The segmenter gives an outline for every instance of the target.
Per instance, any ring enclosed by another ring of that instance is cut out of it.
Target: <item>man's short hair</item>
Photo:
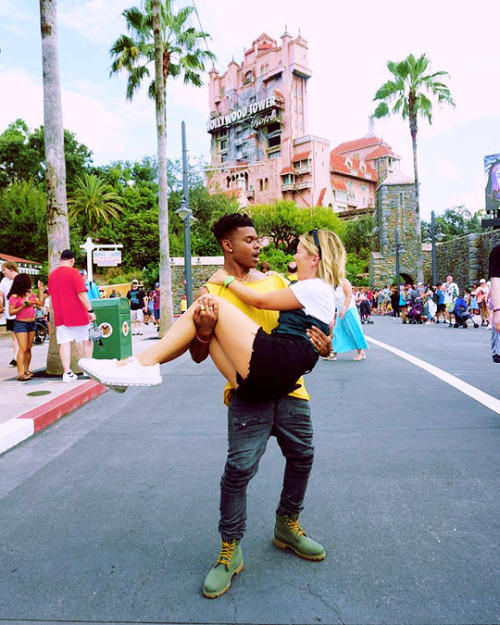
[[[62,251],[60,258],[62,260],[69,260],[75,258],[75,253],[68,249],[66,249]]]
[[[3,269],[7,269],[13,271],[18,272],[18,268],[16,263],[12,261],[7,261],[3,263],[1,268]]]
[[[222,216],[217,222],[216,221],[210,229],[219,243],[225,238],[227,238],[236,230],[243,227],[255,227],[252,219],[245,214],[235,213]]]

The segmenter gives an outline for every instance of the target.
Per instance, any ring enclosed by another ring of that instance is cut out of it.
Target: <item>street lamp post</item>
[[[437,251],[436,240],[441,241],[444,237],[440,227],[436,227],[434,210],[431,213],[431,223],[430,227],[431,243],[432,248],[431,249],[432,273],[432,284],[437,286]]]
[[[180,208],[176,212],[184,223],[184,272],[186,287],[186,293],[188,306],[190,306],[192,302],[192,279],[191,256],[190,228],[191,224],[198,220],[192,216],[192,211],[189,207],[188,209],[185,197],[183,197],[180,204]]]
[[[394,248],[396,260],[396,276],[397,290],[398,296],[400,293],[400,253],[404,251],[403,247],[399,239],[399,232],[396,228],[395,237],[395,243]]]

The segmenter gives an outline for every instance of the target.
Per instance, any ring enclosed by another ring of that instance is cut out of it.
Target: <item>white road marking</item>
[[[482,391],[451,374],[403,351],[392,346],[372,338],[365,335],[366,340],[380,347],[389,351],[426,371],[450,385],[500,415],[500,400]]]

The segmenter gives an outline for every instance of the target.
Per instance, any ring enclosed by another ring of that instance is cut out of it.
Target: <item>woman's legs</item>
[[[214,361],[225,377],[231,381],[230,377],[235,380],[237,371],[244,379],[248,374],[249,365],[252,352],[254,339],[259,326],[237,308],[223,299],[216,296],[211,296],[218,306],[218,319],[214,333],[218,343],[210,344],[210,352],[214,357]],[[193,320],[194,311],[199,305],[195,302],[175,323],[168,331],[161,340],[137,356],[137,360],[144,366],[149,366],[159,363],[164,363],[176,358],[185,352],[189,347],[196,334],[196,327]]]
[[[27,333],[28,338],[27,345],[27,349],[25,357],[25,372],[28,372],[30,369],[30,365],[32,357],[32,347],[34,342],[35,332],[31,332]]]
[[[17,376],[18,378],[22,377],[27,370],[27,366],[25,363],[27,357],[28,349],[28,333],[24,332],[16,333],[17,338],[19,347],[17,359]]]
[[[352,359],[355,360],[361,360],[365,359],[366,355],[363,349],[357,349],[357,355]]]
[[[221,374],[226,378],[233,388],[237,388],[238,384],[237,381],[236,370],[233,364],[224,351],[217,338],[218,337],[213,337],[210,343],[209,350],[211,358]]]

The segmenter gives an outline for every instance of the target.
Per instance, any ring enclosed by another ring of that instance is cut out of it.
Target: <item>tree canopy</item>
[[[417,153],[418,118],[422,117],[432,124],[432,101],[429,96],[435,97],[440,104],[446,103],[454,107],[455,104],[448,87],[443,81],[449,74],[444,71],[429,73],[430,62],[425,53],[417,58],[412,54],[402,61],[398,62],[389,61],[386,66],[394,77],[378,89],[373,100],[380,101],[374,113],[375,118],[385,117],[392,114],[401,115],[404,120],[408,120],[412,142],[413,162],[415,181],[415,198],[416,226],[415,235],[417,259],[417,273],[419,282],[423,280],[423,262],[421,246],[419,184]]]

